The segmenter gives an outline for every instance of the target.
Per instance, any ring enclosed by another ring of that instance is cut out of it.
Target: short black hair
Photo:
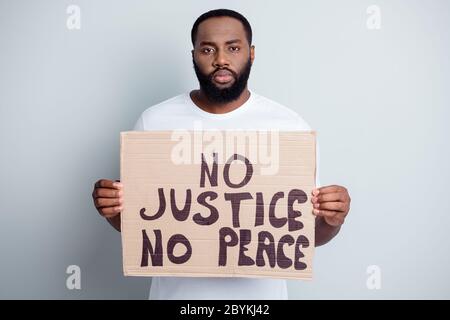
[[[253,44],[252,43],[252,29],[247,19],[241,14],[235,11],[227,9],[216,9],[207,12],[198,17],[193,26],[191,32],[191,39],[193,46],[195,46],[195,42],[197,35],[198,27],[200,23],[210,18],[217,17],[229,17],[234,18],[240,21],[243,25],[249,45]]]

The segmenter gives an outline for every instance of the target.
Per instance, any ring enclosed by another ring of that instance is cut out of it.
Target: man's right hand
[[[122,211],[123,207],[123,185],[119,182],[105,179],[101,179],[95,183],[94,189],[92,195],[95,206],[97,210],[103,217],[108,218],[113,218],[117,216]]]

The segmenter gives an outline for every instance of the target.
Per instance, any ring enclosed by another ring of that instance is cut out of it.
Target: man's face
[[[245,30],[242,24],[239,20],[228,17],[216,17],[205,20],[199,25],[193,52],[193,58],[194,68],[201,88],[211,102],[226,103],[237,99],[246,87],[251,68],[254,58],[254,47],[250,47],[246,35]]]

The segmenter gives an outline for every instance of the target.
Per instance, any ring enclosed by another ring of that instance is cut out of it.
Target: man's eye
[[[238,47],[230,47],[230,51],[236,52],[240,50],[240,48]]]
[[[204,53],[209,53],[213,52],[213,49],[211,48],[203,48],[201,51]]]

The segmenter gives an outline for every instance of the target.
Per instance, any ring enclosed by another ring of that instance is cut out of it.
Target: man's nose
[[[214,61],[213,62],[213,66],[217,68],[218,67],[220,67],[229,66],[229,62],[226,55],[223,51],[224,50],[217,50]]]

